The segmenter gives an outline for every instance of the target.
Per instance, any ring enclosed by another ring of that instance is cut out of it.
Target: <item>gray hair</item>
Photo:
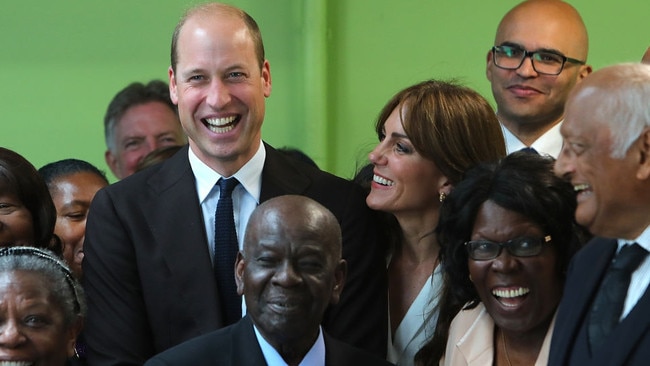
[[[590,84],[590,78],[595,75],[591,75],[583,82],[590,85],[584,87],[580,93],[584,97],[590,98],[595,97],[600,101],[592,114],[598,116],[605,116],[603,123],[609,128],[613,140],[611,147],[611,157],[617,159],[623,158],[628,150],[639,137],[645,128],[650,127],[650,65],[638,63],[624,63],[604,68],[599,71],[600,75],[607,75]]]
[[[18,246],[0,248],[0,273],[15,271],[27,271],[39,274],[43,279],[47,281],[50,293],[56,304],[60,306],[63,311],[64,321],[66,326],[71,326],[79,316],[83,317],[86,312],[86,306],[83,290],[79,282],[72,274],[68,266],[52,252],[48,250],[31,247],[27,247]]]

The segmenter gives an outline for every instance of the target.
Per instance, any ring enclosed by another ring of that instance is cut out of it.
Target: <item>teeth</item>
[[[574,186],[574,191],[578,192],[584,190],[588,189],[589,187],[589,185],[585,183],[581,184],[578,184]]]
[[[515,290],[511,289],[512,290],[494,290],[493,289],[492,294],[498,297],[505,298],[512,298],[522,296],[530,292],[531,291],[527,288],[521,288],[521,287]]]
[[[206,123],[208,124],[208,128],[212,131],[216,133],[224,133],[229,131],[233,129],[234,125],[230,124],[236,119],[235,115],[230,117],[220,118],[211,118],[205,119]]]
[[[394,182],[390,180],[384,178],[377,175],[373,175],[373,181],[379,184],[386,186],[393,186],[394,184]]]
[[[0,361],[0,366],[30,366],[34,364],[35,363],[24,361]]]

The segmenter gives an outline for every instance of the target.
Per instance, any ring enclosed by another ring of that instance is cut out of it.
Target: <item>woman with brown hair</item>
[[[429,80],[409,87],[396,94],[383,108],[375,125],[380,142],[368,156],[374,167],[370,192],[366,201],[370,208],[387,213],[389,246],[387,261],[389,288],[388,360],[399,365],[412,365],[414,355],[432,334],[437,318],[439,289],[441,281],[438,259],[439,248],[435,233],[440,208],[444,199],[461,179],[466,170],[481,162],[498,160],[506,154],[505,145],[500,125],[490,104],[475,91],[451,82]]]

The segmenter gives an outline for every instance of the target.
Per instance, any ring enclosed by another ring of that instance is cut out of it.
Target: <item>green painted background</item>
[[[376,140],[373,130],[374,119],[385,102],[399,89],[426,78],[456,79],[480,92],[492,102],[489,85],[484,75],[486,51],[491,47],[498,20],[518,1],[452,0],[242,0],[230,2],[247,10],[260,24],[271,65],[273,92],[267,104],[267,115],[263,129],[264,139],[275,146],[294,146],[302,149],[314,158],[322,168],[345,177],[351,177],[357,163],[363,161]],[[65,0],[53,1],[5,0],[0,15],[0,108],[0,144],[22,154],[38,167],[55,160],[71,157],[87,160],[108,171],[104,162],[103,117],[108,102],[117,91],[132,81],[147,81],[154,78],[166,79],[172,30],[182,12],[197,0]],[[650,0],[575,0],[570,2],[581,12],[590,34],[590,62],[596,69],[617,62],[638,61],[650,42],[649,20]]]

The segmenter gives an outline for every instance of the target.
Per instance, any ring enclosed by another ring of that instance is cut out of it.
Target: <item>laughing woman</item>
[[[414,85],[399,92],[385,105],[378,118],[376,129],[380,142],[368,156],[374,166],[373,179],[367,201],[369,208],[388,213],[390,246],[387,262],[389,289],[388,360],[399,365],[412,365],[414,355],[431,335],[437,319],[439,290],[441,282],[438,260],[439,246],[434,232],[438,223],[439,210],[444,199],[461,179],[464,171],[481,162],[496,161],[505,155],[505,146],[500,126],[494,112],[486,100],[473,90],[456,84],[431,80]]]
[[[561,296],[567,266],[572,255],[586,241],[586,232],[575,224],[573,217],[576,205],[575,193],[571,184],[553,174],[553,158],[525,152],[516,152],[503,159],[497,164],[485,164],[469,171],[466,177],[448,197],[441,211],[439,237],[445,282],[436,335],[417,356],[419,365],[490,365],[501,366],[524,365],[546,366],[555,312]]]

